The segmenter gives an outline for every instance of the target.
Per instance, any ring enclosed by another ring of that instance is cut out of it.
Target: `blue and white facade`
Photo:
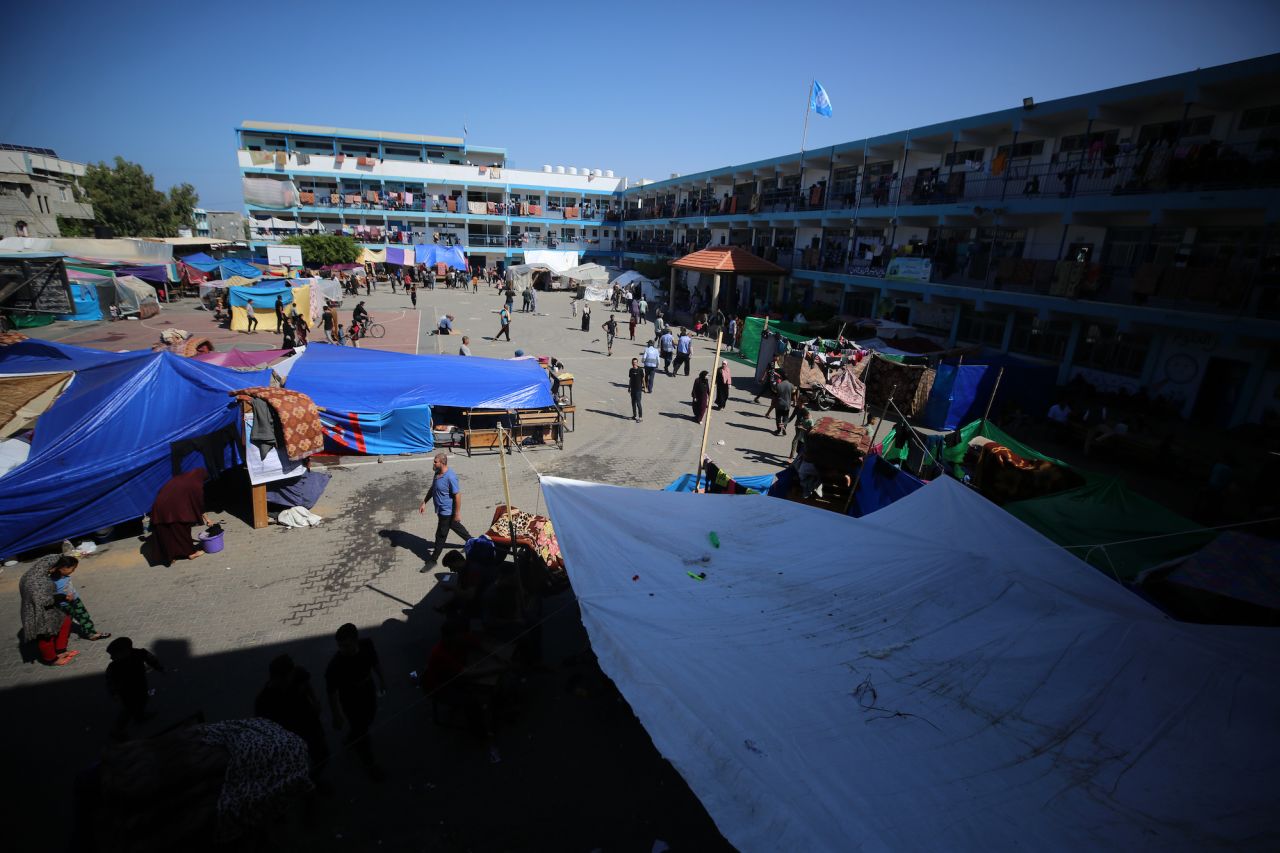
[[[894,317],[956,343],[973,343],[1058,363],[1062,383],[1079,376],[1100,387],[1147,390],[1175,402],[1184,416],[1224,425],[1280,416],[1280,59],[1279,54],[1121,87],[902,131],[622,189],[625,220],[621,254],[624,261],[667,259],[710,245],[740,245],[790,270],[789,280],[740,281],[734,293],[718,293],[722,305],[739,309],[826,304],[840,314]]]
[[[475,266],[522,263],[525,251],[539,249],[577,251],[581,257],[614,253],[620,213],[617,195],[622,181],[603,169],[547,165],[538,171],[507,168],[505,149],[470,145],[460,138],[245,120],[235,131],[251,242],[256,248],[297,233],[343,233],[354,237],[371,249],[438,241],[462,246]]]

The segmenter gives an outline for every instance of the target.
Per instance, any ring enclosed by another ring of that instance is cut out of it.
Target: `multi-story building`
[[[1279,54],[1096,92],[979,115],[647,184],[622,190],[625,212],[624,259],[662,259],[714,244],[743,246],[791,271],[788,279],[743,280],[718,295],[726,309],[802,307],[808,315],[828,311],[857,316],[889,316],[930,331],[954,344],[972,343],[1059,363],[1061,383],[1080,376],[1096,386],[1146,390],[1180,404],[1183,416],[1226,425],[1280,415],[1280,66]],[[705,302],[708,283],[691,283]]]
[[[85,165],[65,160],[49,149],[0,143],[0,236],[62,237],[57,217],[92,222],[94,215],[92,205],[77,200],[77,182],[85,173]]]
[[[463,246],[474,267],[495,266],[522,262],[526,251],[540,249],[574,250],[584,255],[613,253],[619,213],[615,196],[621,182],[610,170],[544,165],[540,171],[507,168],[505,149],[469,145],[459,138],[263,122],[245,121],[235,131],[251,241],[256,247],[296,233],[339,233],[351,235],[370,248],[438,242]]]

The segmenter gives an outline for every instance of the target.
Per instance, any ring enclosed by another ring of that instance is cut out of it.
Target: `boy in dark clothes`
[[[341,626],[334,635],[339,649],[326,668],[325,679],[335,730],[341,730],[346,722],[350,723],[345,744],[355,747],[373,779],[380,780],[384,774],[377,765],[372,752],[369,733],[377,708],[377,699],[386,689],[376,650],[371,639],[361,639],[354,624],[348,623]],[[377,679],[378,689],[374,684],[374,675]]]
[[[107,650],[112,662],[107,667],[106,674],[109,693],[122,705],[111,735],[117,739],[124,739],[129,722],[142,722],[150,717],[145,710],[148,699],[147,667],[163,673],[164,668],[158,659],[146,649],[134,648],[131,639],[127,637],[119,637],[109,644]]]

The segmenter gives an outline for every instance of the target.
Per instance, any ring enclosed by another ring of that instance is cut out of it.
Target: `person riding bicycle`
[[[361,301],[356,306],[352,313],[352,319],[353,325],[358,324],[363,326],[367,326],[369,319],[369,314],[365,307],[365,303]]]

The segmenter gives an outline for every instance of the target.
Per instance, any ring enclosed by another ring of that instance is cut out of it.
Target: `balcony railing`
[[[597,206],[580,206],[576,208],[577,216],[567,216],[565,208],[539,205],[531,205],[505,201],[492,203],[484,202],[487,210],[482,214],[478,211],[471,211],[467,202],[452,207],[437,199],[415,199],[408,203],[386,198],[380,193],[378,199],[372,199],[363,193],[345,193],[335,194],[304,190],[298,202],[299,207],[319,208],[346,213],[375,212],[380,213],[410,212],[477,215],[492,215],[516,218],[573,219],[592,221],[605,220],[619,221],[622,212],[605,210]]]
[[[981,163],[973,169],[960,166],[918,170],[905,178],[897,174],[834,181],[828,191],[824,181],[803,189],[768,190],[748,198],[741,196],[709,201],[627,207],[626,220],[634,220],[826,210],[873,209],[891,207],[1001,201],[1011,199],[1062,198],[1180,192],[1274,188],[1280,185],[1280,146],[1263,142],[1254,144],[1210,144],[1151,147],[1110,156],[1070,156],[1055,162],[1009,165],[999,174],[991,174],[991,163]]]

